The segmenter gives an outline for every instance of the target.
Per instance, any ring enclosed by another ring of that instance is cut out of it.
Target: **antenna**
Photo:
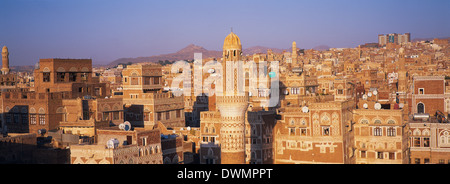
[[[231,26],[231,32],[233,32],[233,28]]]

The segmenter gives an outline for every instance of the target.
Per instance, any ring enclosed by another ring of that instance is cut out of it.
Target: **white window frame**
[[[46,123],[46,121],[45,114],[38,114],[39,118],[39,125],[45,125]]]
[[[385,157],[384,152],[375,152],[378,153],[376,155],[376,159],[384,159]],[[382,158],[378,157],[380,156],[380,153],[381,153]]]
[[[391,137],[395,137],[396,135],[396,131],[397,131],[396,127],[388,127],[387,130],[387,136]],[[394,130],[392,132],[389,130]]]
[[[383,128],[381,127],[374,127],[373,130],[373,135],[376,136],[383,136]],[[377,131],[379,128],[380,131],[379,132]]]
[[[418,94],[425,94],[424,88],[418,88]],[[422,93],[420,92],[422,89]]]

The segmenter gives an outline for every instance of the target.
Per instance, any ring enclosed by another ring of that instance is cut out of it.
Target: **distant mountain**
[[[153,56],[144,57],[130,58],[121,58],[114,61],[107,65],[108,67],[112,67],[122,63],[122,64],[133,63],[153,62],[154,63],[159,61],[163,61],[167,60],[172,61],[186,60],[190,60],[194,59],[194,53],[202,53],[202,58],[207,58],[214,57],[218,58],[222,56],[222,52],[220,51],[210,51],[200,46],[194,45],[195,44],[191,44],[186,47],[180,50],[175,53],[165,54]]]
[[[312,49],[320,51],[325,51],[329,49],[330,49],[330,47],[326,45],[321,45],[317,46],[313,48]]]
[[[33,73],[34,71],[35,66],[33,65],[24,65],[22,66],[10,66],[11,71],[20,72],[24,72]]]

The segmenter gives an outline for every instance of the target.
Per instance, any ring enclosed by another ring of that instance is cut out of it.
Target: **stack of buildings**
[[[202,79],[196,74],[182,80],[177,88],[172,86],[185,71],[171,69],[175,65],[135,64],[107,69],[93,69],[91,59],[40,59],[35,68],[31,81],[9,70],[9,53],[6,47],[2,48],[1,100],[0,133],[0,163],[123,164],[175,164],[179,163],[216,164],[407,164],[450,163],[450,62],[448,40],[436,39],[430,42],[411,42],[409,33],[380,35],[378,45],[367,44],[354,48],[334,48],[323,51],[298,49],[296,41],[292,43],[292,51],[244,54],[240,38],[232,32],[224,39],[222,59],[210,58],[185,64],[191,69],[201,71]],[[206,89],[199,93],[193,91],[199,86],[208,85]],[[183,87],[190,87],[190,91],[179,93]]]

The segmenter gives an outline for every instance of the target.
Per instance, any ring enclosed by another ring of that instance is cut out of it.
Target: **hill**
[[[222,56],[222,52],[220,51],[211,51],[204,48],[203,47],[192,44],[191,44],[186,47],[180,50],[175,53],[165,54],[146,57],[128,58],[121,58],[114,61],[107,65],[108,67],[112,67],[118,64],[123,63],[123,64],[130,63],[155,62],[169,60],[169,61],[190,60],[194,59],[194,53],[201,53],[204,55],[201,57],[206,58],[214,57],[218,58]]]

